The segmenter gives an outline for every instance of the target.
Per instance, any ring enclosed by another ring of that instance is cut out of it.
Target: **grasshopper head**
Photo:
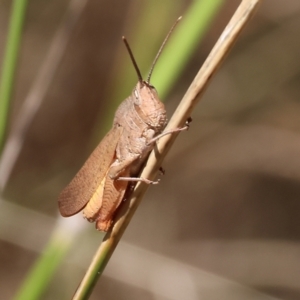
[[[148,83],[144,81],[139,81],[133,91],[134,106],[141,119],[151,127],[152,127],[157,131],[163,129],[167,121],[166,115],[166,111],[164,105],[159,98],[156,90],[153,86]]]

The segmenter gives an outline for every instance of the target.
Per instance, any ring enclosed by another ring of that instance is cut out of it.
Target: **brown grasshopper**
[[[83,209],[84,217],[91,222],[96,222],[96,228],[101,231],[107,231],[111,225],[115,211],[121,203],[130,181],[140,181],[150,184],[158,183],[144,178],[136,177],[142,165],[158,139],[164,135],[187,129],[188,125],[182,128],[179,128],[163,133],[162,132],[165,127],[167,122],[166,111],[163,103],[161,102],[155,89],[150,83],[150,79],[156,62],[165,44],[174,28],[180,19],[180,17],[173,26],[164,41],[155,58],[146,81],[143,80],[130,48],[125,38],[123,37],[126,46],[138,76],[139,81],[133,90],[132,94],[120,104],[115,114],[112,128],[105,136],[73,179],[60,194],[58,199],[59,209],[62,216],[67,217],[74,215]]]

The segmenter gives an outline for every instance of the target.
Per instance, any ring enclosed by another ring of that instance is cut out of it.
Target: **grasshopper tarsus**
[[[159,171],[162,175],[165,175],[165,171],[166,172],[164,168],[162,166],[161,168],[160,166]]]
[[[186,131],[187,130],[188,130],[190,126],[190,124],[192,121],[192,117],[188,117],[188,118],[185,123],[187,127]]]

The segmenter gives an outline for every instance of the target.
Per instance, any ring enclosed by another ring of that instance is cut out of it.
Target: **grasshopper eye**
[[[138,99],[139,97],[138,91],[135,89],[134,92],[135,98]]]

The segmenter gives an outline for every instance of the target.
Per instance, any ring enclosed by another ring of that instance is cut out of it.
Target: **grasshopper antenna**
[[[132,62],[136,71],[138,78],[139,82],[142,83],[143,83],[143,79],[140,71],[138,67],[135,59],[128,43],[125,37],[123,36],[122,38],[124,42],[130,56]]]
[[[148,77],[146,81],[147,84],[150,84],[150,80],[153,72],[153,70],[162,51],[170,36],[178,23],[181,19],[182,17],[180,16],[173,25],[169,32],[168,33],[159,50],[152,64]]]

